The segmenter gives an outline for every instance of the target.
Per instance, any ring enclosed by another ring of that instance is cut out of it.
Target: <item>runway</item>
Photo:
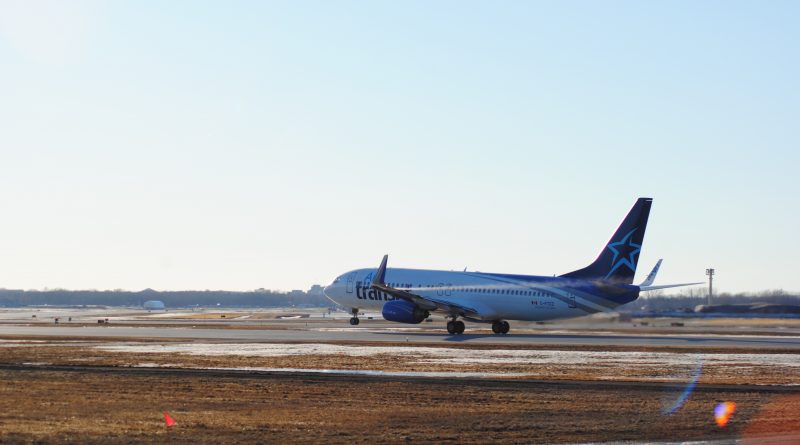
[[[416,343],[469,344],[484,345],[491,344],[529,346],[564,346],[645,347],[738,348],[800,350],[800,337],[794,336],[677,334],[621,334],[606,332],[558,332],[514,333],[502,336],[479,333],[456,335],[449,335],[444,332],[409,329],[357,327],[318,327],[283,329],[234,329],[142,326],[78,326],[72,327],[48,325],[7,325],[0,325],[0,337],[51,337],[76,338],[117,338],[130,340],[159,339],[208,340],[239,342],[325,342]]]
[[[37,413],[9,430],[13,440],[33,431],[56,431],[42,436],[44,442],[67,437],[79,442],[128,443],[131,437],[166,441],[154,433],[160,411],[170,411],[180,426],[172,432],[190,443],[222,443],[234,435],[244,442],[260,442],[267,435],[276,442],[388,442],[485,443],[488,436],[495,443],[587,443],[634,440],[731,440],[750,437],[794,443],[799,436],[792,422],[772,420],[795,418],[800,401],[797,376],[800,336],[797,324],[784,321],[747,326],[738,321],[680,323],[673,320],[639,320],[626,323],[579,320],[551,325],[515,323],[511,335],[493,335],[484,324],[468,323],[465,335],[447,335],[441,320],[417,325],[398,325],[368,316],[355,328],[344,320],[318,317],[281,319],[276,312],[127,313],[111,310],[83,311],[50,310],[0,312],[0,376],[14,392],[0,407],[6,412]],[[713,427],[715,407],[723,400],[739,405],[732,423],[725,429]],[[354,420],[368,427],[353,435]],[[453,410],[454,402],[467,409]],[[62,415],[67,405],[71,416]]]

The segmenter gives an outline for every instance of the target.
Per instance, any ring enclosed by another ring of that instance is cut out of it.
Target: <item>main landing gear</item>
[[[449,334],[462,334],[465,329],[465,325],[463,321],[457,320],[452,320],[447,322],[447,330]]]
[[[350,325],[356,326],[358,325],[360,321],[358,317],[358,310],[357,308],[353,308],[352,311],[353,316],[350,320]]]
[[[510,326],[508,322],[507,321],[497,320],[492,323],[492,331],[496,334],[506,334],[510,331]]]

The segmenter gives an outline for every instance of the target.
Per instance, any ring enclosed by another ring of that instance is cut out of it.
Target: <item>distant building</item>
[[[738,314],[743,315],[766,314],[789,314],[800,315],[800,305],[788,305],[760,303],[752,304],[737,304],[715,305],[697,305],[694,310],[695,313],[718,314]]]
[[[317,296],[321,297],[324,296],[323,289],[322,285],[314,284],[307,292],[307,294],[311,296]]]
[[[150,300],[145,302],[144,301],[143,308],[149,310],[163,310],[165,309],[165,305],[162,301],[154,300]]]

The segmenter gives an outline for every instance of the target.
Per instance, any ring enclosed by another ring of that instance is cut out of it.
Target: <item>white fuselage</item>
[[[554,277],[521,276],[448,271],[388,268],[384,279],[388,286],[407,291],[433,301],[454,304],[471,309],[480,315],[475,319],[488,320],[502,319],[532,321],[574,317],[612,309],[615,305],[593,298],[588,294],[566,286],[564,280]],[[336,303],[351,309],[380,311],[385,303],[394,299],[391,295],[387,295],[370,288],[376,269],[358,269],[343,274],[324,290],[325,295]]]

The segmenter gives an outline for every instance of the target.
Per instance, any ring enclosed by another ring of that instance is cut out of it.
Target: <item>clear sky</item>
[[[377,266],[383,253],[390,253],[390,267],[416,267],[550,275],[568,272],[590,262],[638,196],[655,198],[636,279],[641,281],[658,258],[665,258],[658,283],[703,281],[706,267],[716,267],[718,289],[731,292],[770,289],[800,290],[800,180],[800,2],[634,1],[372,1],[14,1],[0,1],[0,287],[93,289],[305,289],[353,268]]]

